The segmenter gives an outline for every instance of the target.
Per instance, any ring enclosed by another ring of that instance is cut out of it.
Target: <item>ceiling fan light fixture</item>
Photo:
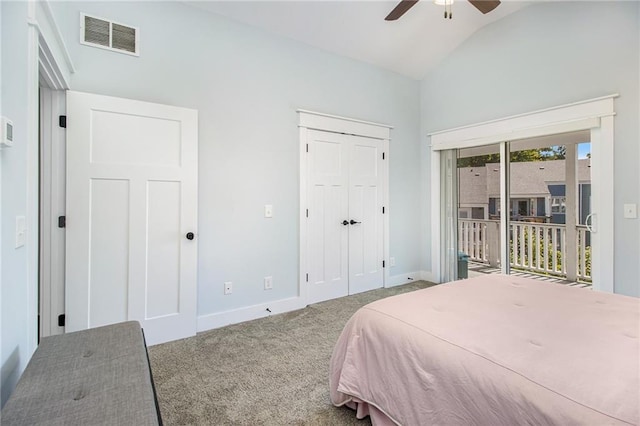
[[[454,0],[434,0],[434,4],[444,6],[445,10],[444,11],[444,18],[447,19],[452,19],[452,11],[451,11]]]
[[[402,16],[420,0],[401,0],[385,19],[387,21],[394,21],[398,19]],[[485,14],[490,12],[500,5],[501,1],[499,0],[468,0],[472,5],[482,13]],[[435,5],[445,5],[445,14],[444,12],[445,19],[452,19],[451,6],[455,0],[434,0]]]

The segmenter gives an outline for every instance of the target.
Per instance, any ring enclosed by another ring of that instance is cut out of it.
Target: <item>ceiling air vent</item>
[[[139,48],[138,44],[139,32],[137,28],[84,14],[81,14],[81,43],[87,45],[123,53],[139,56]]]

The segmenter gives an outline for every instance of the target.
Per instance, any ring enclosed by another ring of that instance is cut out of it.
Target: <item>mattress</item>
[[[374,424],[429,425],[477,424],[482,425],[547,424],[640,424],[640,299],[511,276],[487,275],[387,298],[370,304],[357,311],[346,325],[334,349],[330,367],[330,390],[332,403],[337,406],[346,405],[356,409],[358,417],[370,415]]]

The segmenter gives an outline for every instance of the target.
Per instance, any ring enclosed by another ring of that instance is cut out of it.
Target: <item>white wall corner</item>
[[[420,279],[426,281],[433,283],[438,283],[436,276],[436,274],[432,271],[421,271],[420,274]]]
[[[306,304],[301,297],[294,297],[256,305],[216,313],[199,316],[197,320],[197,332],[201,332],[252,320],[293,311],[305,308]]]
[[[435,279],[435,274],[431,271],[418,271],[414,272],[395,275],[390,277],[385,288],[389,288],[398,286],[406,284],[420,280],[427,281],[433,283],[438,283]]]

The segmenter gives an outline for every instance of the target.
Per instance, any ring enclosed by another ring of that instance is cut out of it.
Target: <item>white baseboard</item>
[[[389,288],[401,285],[407,284],[414,281],[421,280],[436,283],[434,279],[434,274],[430,271],[417,271],[414,272],[396,275],[390,277],[385,287]]]
[[[250,306],[226,311],[217,313],[199,316],[197,320],[197,332],[205,331],[230,325],[265,317],[276,314],[288,312],[304,308],[307,304],[299,297],[284,299],[257,305]]]
[[[414,272],[390,276],[388,282],[384,287],[389,288],[410,283],[410,282],[417,281],[421,279],[421,271],[416,271],[418,272]]]
[[[210,314],[199,316],[197,320],[197,332],[205,331],[243,322],[266,317],[273,315],[292,311],[304,308],[308,304],[299,297],[292,297],[261,304]],[[410,283],[415,281],[422,280],[433,282],[433,274],[429,271],[418,271],[414,272],[391,276],[385,287],[388,288]]]

